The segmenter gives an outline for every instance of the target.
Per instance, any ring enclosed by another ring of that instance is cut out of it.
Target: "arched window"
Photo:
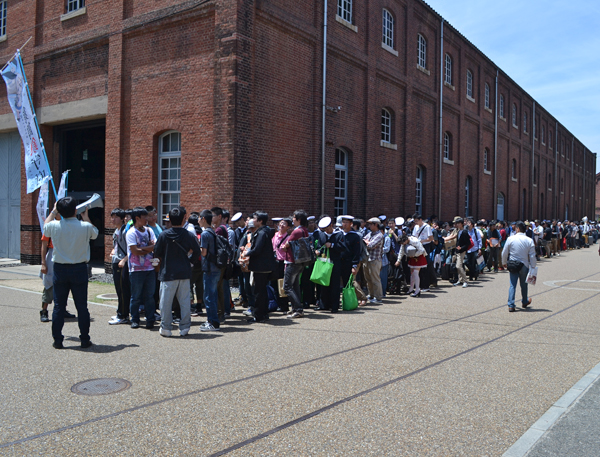
[[[465,184],[465,216],[471,216],[471,204],[472,184],[472,180],[470,176],[469,175],[466,179]]]
[[[499,115],[501,118],[505,118],[504,114],[504,96],[502,95],[500,95],[499,108]]]
[[[489,152],[488,148],[485,148],[484,151],[484,155],[483,159],[484,165],[484,171],[488,171],[490,170],[489,165]]]
[[[490,88],[488,84],[486,82],[485,87],[485,108],[490,109]]]
[[[386,46],[393,49],[394,47],[394,19],[392,14],[387,9],[383,9],[383,23],[382,32],[383,36],[382,39],[382,43]]]
[[[467,69],[466,89],[467,93],[466,91],[468,97],[473,98],[473,76],[471,71]]]
[[[512,113],[512,122],[514,127],[518,127],[517,120],[517,108],[516,104],[513,104]]]
[[[386,143],[392,143],[392,113],[384,108],[381,115],[381,140]]]
[[[427,49],[427,43],[424,37],[420,34],[418,34],[418,66],[425,69],[427,68],[427,59],[426,61],[427,55],[426,56]]]
[[[444,159],[451,160],[452,160],[452,137],[450,133],[445,131],[444,136]]]
[[[416,183],[415,206],[415,211],[421,215],[423,211],[423,199],[424,177],[424,170],[422,166],[418,166],[416,172]]]
[[[497,196],[497,220],[502,221],[500,220],[504,220],[504,209],[505,199],[504,194],[500,192]]]
[[[545,127],[546,126],[542,125],[541,130],[541,140],[542,144],[545,144]]]
[[[512,159],[512,163],[511,172],[512,179],[516,179],[516,159]]]
[[[523,119],[523,130],[526,134],[527,133],[528,123],[528,119],[527,114],[528,113],[524,112]]]
[[[180,202],[181,178],[181,134],[176,131],[171,131],[164,134],[159,137],[159,196],[158,211],[159,220],[162,221],[162,217],[167,215],[172,208],[179,206]]]
[[[445,53],[445,83],[452,85],[452,59],[449,54]]]
[[[352,14],[352,0],[338,0],[337,15],[347,22],[351,24],[353,19]]]
[[[338,147],[335,152],[335,217],[342,215],[347,214],[348,177],[348,152]]]

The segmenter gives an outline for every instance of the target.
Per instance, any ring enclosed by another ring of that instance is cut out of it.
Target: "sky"
[[[573,0],[569,1],[545,0],[424,0],[440,15],[479,49],[550,113],[592,152],[600,153],[600,0]],[[600,173],[600,156],[595,170]]]

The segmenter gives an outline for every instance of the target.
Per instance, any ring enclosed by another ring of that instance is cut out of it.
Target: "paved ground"
[[[200,334],[196,317],[189,337],[160,338],[158,332],[106,324],[114,310],[109,304],[91,305],[93,348],[80,350],[76,321],[65,325],[65,351],[51,348],[50,324],[39,323],[40,294],[0,287],[1,348],[0,393],[0,455],[120,455],[341,456],[436,456],[441,455],[502,456],[545,412],[600,361],[599,323],[600,267],[595,248],[568,253],[540,264],[539,284],[532,288],[533,309],[508,314],[506,307],[508,274],[484,275],[481,281],[465,289],[445,286],[420,298],[392,298],[381,306],[333,315],[312,312],[303,320],[290,321],[276,315],[268,324],[249,325],[236,313],[219,334]],[[82,381],[105,377],[126,379],[131,388],[108,396],[84,396],[71,392],[71,387]],[[17,278],[0,268],[0,285]]]

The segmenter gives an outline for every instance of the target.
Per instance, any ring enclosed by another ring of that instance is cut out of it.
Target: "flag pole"
[[[23,64],[19,48],[16,53],[18,58],[18,63],[21,69],[23,77],[24,77],[30,104],[31,104],[32,111],[35,122],[41,145],[42,150],[47,164],[50,172],[50,179],[52,182],[52,186],[56,201],[58,198],[53,176],[49,162],[47,158],[46,152],[43,140],[39,126],[32,99]],[[26,44],[30,40],[27,40]]]
[[[18,48],[17,51],[18,52],[25,47],[32,38],[32,36],[30,36],[28,40],[20,47],[22,48]],[[13,59],[10,59],[0,70],[1,73],[8,65]]]

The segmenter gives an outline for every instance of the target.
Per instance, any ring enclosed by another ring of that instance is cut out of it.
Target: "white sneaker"
[[[421,289],[422,292],[430,292],[430,289]]]
[[[249,309],[247,309],[243,311],[242,314],[249,317],[253,317],[253,312]]]
[[[164,337],[171,337],[172,335],[172,334],[171,330],[163,329],[162,326],[159,330],[159,334]]]
[[[109,325],[128,324],[130,324],[131,323],[129,319],[118,319],[115,315],[115,319],[108,321]]]
[[[184,330],[180,330],[180,336],[182,337],[186,336],[189,332],[189,329],[182,329]]]
[[[209,331],[220,331],[220,328],[216,328],[209,322],[205,322],[200,326],[200,330],[204,332]]]
[[[462,288],[466,288],[468,286],[467,282],[465,282],[462,284]]]

